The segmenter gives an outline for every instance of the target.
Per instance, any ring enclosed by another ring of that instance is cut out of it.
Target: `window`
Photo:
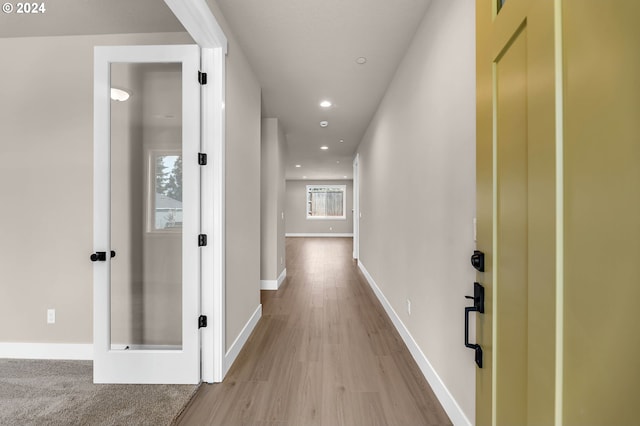
[[[346,219],[345,213],[346,185],[306,185],[307,203],[307,219]]]
[[[181,231],[183,218],[182,197],[182,159],[180,152],[176,151],[151,151],[149,156],[150,166],[150,176],[149,181],[150,185],[149,203],[149,231],[153,232],[166,231]]]

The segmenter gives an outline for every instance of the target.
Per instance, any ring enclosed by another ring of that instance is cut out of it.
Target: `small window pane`
[[[346,218],[345,213],[346,185],[307,185],[307,219],[342,219]]]
[[[174,230],[182,228],[183,215],[182,202],[182,159],[180,155],[155,155],[155,188],[154,211],[154,230]]]

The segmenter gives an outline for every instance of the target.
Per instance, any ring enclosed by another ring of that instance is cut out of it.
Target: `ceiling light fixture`
[[[130,93],[124,90],[116,88],[111,88],[110,96],[112,100],[122,102],[128,100],[130,96]]]
[[[366,63],[367,62],[367,58],[365,57],[359,57],[355,60],[356,62],[356,63],[361,65]]]
[[[340,139],[340,143],[344,143],[344,140],[342,139]]]
[[[330,101],[326,100],[325,100],[320,103],[320,106],[324,108],[328,108],[332,106],[332,103]]]
[[[327,146],[321,146],[320,149],[323,150],[327,150],[330,148]]]
[[[295,167],[297,168],[301,168],[301,165],[300,164],[296,164]]]
[[[321,121],[320,124],[321,127],[326,128],[328,125],[329,124],[328,121]]]

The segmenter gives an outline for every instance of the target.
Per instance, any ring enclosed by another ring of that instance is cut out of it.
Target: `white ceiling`
[[[225,17],[252,65],[262,88],[263,117],[277,117],[285,129],[289,150],[286,172],[287,179],[330,179],[352,177],[352,162],[355,151],[379,103],[425,12],[430,0],[217,0]],[[334,105],[328,109],[323,109],[318,105],[322,99],[329,99]],[[356,63],[357,57],[366,57],[367,61],[363,66]],[[328,120],[329,126],[321,129],[320,120]],[[330,150],[320,151],[322,145],[328,146]]]
[[[431,0],[217,0],[223,13],[247,56],[262,87],[262,117],[278,117],[285,130],[289,150],[286,171],[286,179],[339,179],[352,177],[352,162],[355,151],[375,111]],[[185,31],[162,0],[56,0],[45,2],[46,12],[37,16],[0,13],[0,37],[46,36],[144,32]],[[323,109],[318,104],[326,98],[334,104],[330,109]],[[367,62],[362,65],[355,63],[358,57],[367,57]],[[321,128],[319,124],[323,120],[330,122],[327,128]],[[322,145],[330,147],[325,151],[319,150]]]

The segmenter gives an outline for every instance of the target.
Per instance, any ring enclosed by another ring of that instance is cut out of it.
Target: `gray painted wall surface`
[[[286,151],[286,140],[282,126],[277,118],[262,118],[262,126],[261,200],[261,280],[276,280],[284,268],[284,200],[285,182],[284,178]]]
[[[215,0],[206,0],[228,40],[228,53],[226,59],[226,100],[225,104],[226,122],[226,157],[225,166],[226,192],[225,196],[226,238],[225,266],[226,270],[226,342],[227,350],[231,346],[257,308],[260,304],[260,224],[261,102],[261,90],[252,68],[224,18]]]
[[[286,202],[285,207],[286,229],[286,234],[299,233],[309,233],[320,234],[337,233],[335,234],[353,233],[353,217],[352,213],[353,203],[353,180],[323,180],[319,181],[311,180],[286,180]],[[326,184],[333,184],[346,185],[346,219],[334,219],[330,220],[310,219],[306,219],[306,185],[324,185]]]
[[[276,258],[277,264],[277,271],[276,278],[280,276],[282,272],[286,267],[285,244],[286,220],[285,206],[286,200],[286,182],[285,175],[286,171],[287,147],[287,143],[284,129],[281,124],[278,128],[278,184],[277,197],[278,201],[277,210],[278,214],[277,223],[277,254]]]
[[[471,423],[475,417],[475,368],[473,352],[463,346],[465,295],[472,293],[475,274],[468,260],[474,248],[473,221],[475,206],[475,3],[467,0],[433,0],[358,149],[360,156],[360,205],[362,216],[360,223],[360,260],[367,269]],[[407,300],[411,300],[411,316],[407,311]]]
[[[174,44],[193,43],[186,33],[151,34],[18,38],[0,39],[0,49],[3,53],[0,107],[0,181],[5,183],[2,188],[2,206],[11,208],[0,208],[0,342],[92,343],[92,263],[88,260],[93,248],[93,49],[94,45]],[[46,310],[56,308],[56,324],[46,324]]]

